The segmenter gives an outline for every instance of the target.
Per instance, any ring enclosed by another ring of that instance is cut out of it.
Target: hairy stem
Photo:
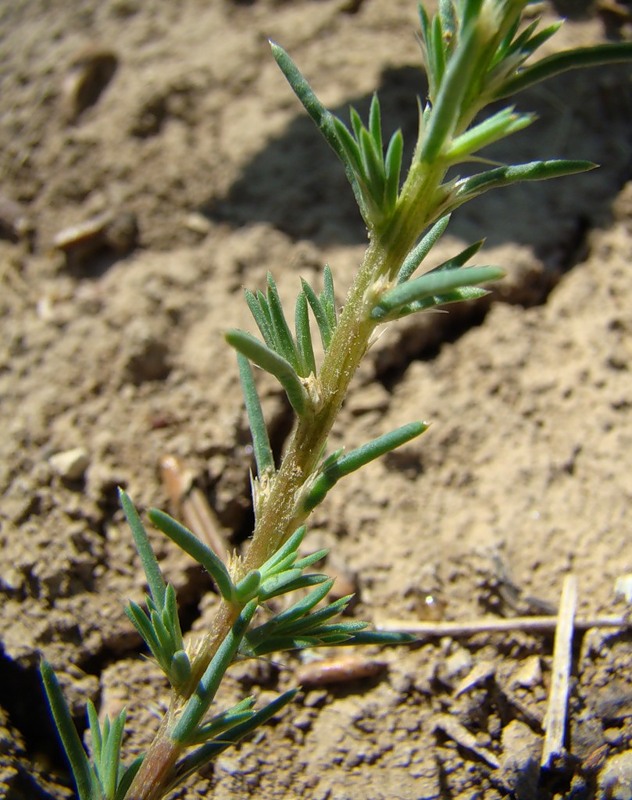
[[[348,387],[369,345],[376,324],[369,315],[376,298],[374,287],[380,276],[397,273],[402,260],[412,243],[408,235],[408,243],[387,250],[377,237],[370,243],[341,315],[317,381],[318,403],[312,416],[300,418],[281,466],[270,482],[265,495],[249,549],[243,562],[235,566],[234,581],[261,566],[302,523],[308,514],[299,503],[301,490],[317,468],[330,432],[347,393]],[[181,747],[171,739],[170,732],[184,705],[222,642],[229,632],[240,610],[222,600],[215,619],[213,631],[203,639],[192,664],[192,677],[185,697],[176,699],[148,752],[145,759],[127,795],[127,800],[159,800],[172,775],[174,766],[181,753]]]

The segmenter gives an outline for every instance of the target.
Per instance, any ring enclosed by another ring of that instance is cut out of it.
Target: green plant
[[[174,589],[164,581],[138,512],[125,492],[120,497],[146,574],[149,591],[145,609],[132,602],[126,612],[172,686],[172,702],[148,751],[126,767],[120,762],[124,715],[100,725],[93,705],[88,708],[93,756],[87,757],[51,667],[43,661],[41,673],[52,711],[73,772],[80,800],[154,800],[163,796],[202,765],[255,729],[293,699],[294,689],[257,711],[250,696],[230,708],[210,712],[223,676],[234,659],[321,645],[409,642],[410,636],[369,632],[364,623],[340,617],[350,598],[326,602],[332,582],[326,575],[309,571],[326,553],[299,556],[307,518],[337,481],[372,460],[423,434],[427,425],[414,421],[353,451],[326,453],[328,438],[352,379],[379,326],[421,311],[486,295],[483,285],[500,278],[503,270],[491,265],[468,266],[482,244],[477,241],[430,271],[423,266],[426,258],[447,227],[452,211],[488,190],[527,180],[541,180],[592,169],[586,161],[548,160],[522,164],[496,164],[478,155],[483,148],[532,124],[534,117],[507,106],[482,119],[479,115],[487,106],[566,69],[631,58],[630,45],[613,45],[562,53],[527,65],[527,60],[559,27],[522,23],[528,0],[442,0],[433,17],[420,7],[422,50],[429,82],[428,100],[419,103],[419,133],[410,165],[402,182],[403,137],[399,131],[383,143],[380,103],[374,96],[366,124],[352,108],[350,128],[323,107],[289,56],[275,44],[273,55],[303,105],[343,165],[368,231],[369,244],[341,314],[337,314],[332,273],[326,268],[320,294],[304,282],[295,305],[293,331],[270,274],[265,291],[245,292],[260,337],[235,329],[225,336],[237,353],[241,381],[252,434],[257,475],[251,479],[256,524],[246,555],[227,564],[185,527],[161,511],[150,510],[149,520],[210,573],[222,600],[212,628],[193,654],[188,650],[180,629]],[[275,465],[253,375],[251,363],[270,373],[280,382],[296,415],[295,428],[280,466]],[[282,612],[267,612],[268,600],[302,590]],[[322,341],[323,359],[317,364],[310,325],[310,311]],[[481,167],[475,175],[461,178],[456,170],[468,161]]]

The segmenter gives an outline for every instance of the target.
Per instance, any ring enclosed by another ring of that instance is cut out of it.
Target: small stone
[[[632,749],[621,753],[617,754],[608,759],[599,776],[599,796],[611,798],[611,800],[629,800],[632,796]]]
[[[70,122],[75,122],[84,110],[96,103],[116,71],[118,64],[118,58],[112,50],[96,45],[92,45],[77,53],[71,63],[63,84],[62,92],[64,117]]]
[[[327,690],[319,689],[313,689],[307,692],[303,701],[303,705],[307,708],[319,707],[327,701],[328,695]]]
[[[503,782],[514,794],[516,800],[538,800],[538,786],[540,770],[539,761],[541,747],[538,736],[525,724],[517,720],[513,720],[503,729],[501,743],[502,751],[500,776]]]
[[[72,268],[83,267],[86,261],[101,252],[108,252],[119,258],[132,251],[137,244],[139,233],[137,218],[132,212],[121,210],[108,210],[81,222],[69,226],[59,231],[53,238],[53,247],[65,254],[67,265]]]
[[[49,462],[54,471],[64,480],[71,481],[77,481],[82,479],[90,463],[90,459],[87,451],[83,448],[79,447],[57,453],[50,457]]]
[[[184,220],[184,224],[187,229],[201,236],[205,236],[211,231],[211,222],[206,216],[198,212],[192,212],[187,214]]]
[[[534,687],[542,684],[542,673],[541,662],[539,656],[534,655],[527,658],[514,676],[510,685],[514,687],[534,688]]]
[[[309,730],[312,726],[313,720],[313,714],[308,711],[303,712],[298,714],[292,721],[293,726],[305,732]]]
[[[455,695],[456,697],[472,689],[480,687],[495,676],[495,666],[493,662],[484,660],[475,664],[473,668],[458,685],[455,689]]]
[[[472,666],[472,656],[465,648],[458,647],[446,658],[439,671],[439,678],[450,686],[463,675],[471,670]]]

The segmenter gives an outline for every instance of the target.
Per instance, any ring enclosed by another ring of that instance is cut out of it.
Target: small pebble
[[[541,662],[539,656],[535,655],[529,657],[525,660],[520,668],[515,674],[511,682],[512,687],[534,688],[534,687],[542,684],[542,671]]]
[[[184,220],[185,227],[194,233],[205,237],[211,230],[211,222],[206,216],[198,212],[192,212],[187,214]]]
[[[104,90],[111,80],[118,66],[118,59],[115,53],[108,48],[92,45],[80,51],[73,59],[63,83],[62,92],[64,117],[70,122],[75,122],[85,110],[96,103]]]
[[[465,648],[457,647],[445,660],[439,669],[439,678],[446,683],[450,685],[472,668],[472,656]]]
[[[57,453],[50,457],[49,462],[54,471],[64,480],[71,481],[76,481],[82,479],[90,463],[89,455],[84,448],[79,447]]]
[[[139,230],[136,217],[133,213],[125,211],[117,211],[100,214],[82,222],[64,228],[56,234],[53,240],[54,248],[61,251],[65,254],[68,265],[74,267],[78,266],[89,257],[102,250],[109,250],[118,256],[122,256],[134,249],[138,241]]]
[[[539,762],[541,747],[539,736],[533,732],[529,726],[517,720],[512,720],[502,729],[502,751],[500,776],[503,782],[514,794],[516,800],[537,800],[540,769]]]
[[[630,800],[632,797],[632,750],[629,750],[615,755],[608,759],[599,776],[599,781],[600,797],[606,797],[612,800]]]

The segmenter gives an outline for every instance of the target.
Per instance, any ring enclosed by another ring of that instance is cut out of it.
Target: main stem
[[[303,522],[309,513],[303,510],[300,500],[306,481],[315,474],[330,433],[347,393],[349,385],[369,346],[376,323],[371,317],[371,313],[386,276],[396,276],[403,260],[428,222],[436,216],[437,190],[445,172],[439,167],[421,169],[413,169],[403,189],[398,210],[393,216],[391,225],[378,236],[373,236],[351,289],[323,362],[317,382],[318,401],[310,414],[298,419],[295,430],[279,470],[274,474],[262,498],[252,540],[244,560],[235,566],[233,580],[238,580],[252,570],[259,568]],[[160,800],[173,778],[173,769],[183,750],[182,745],[170,738],[170,731],[222,641],[228,634],[241,610],[223,600],[215,617],[212,631],[203,638],[193,663],[189,691],[174,700],[126,796],[126,800]]]
[[[371,301],[370,292],[376,276],[382,274],[391,258],[376,242],[372,242],[367,250],[360,270],[352,287],[322,366],[318,382],[319,404],[310,418],[300,418],[280,469],[273,477],[263,502],[247,555],[238,568],[239,573],[233,576],[236,581],[250,570],[259,568],[299,526],[307,515],[296,501],[306,480],[314,473],[331,429],[346,395],[349,384],[366,351],[375,325],[368,312]],[[188,698],[182,697],[174,702],[149,749],[142,765],[126,796],[127,800],[159,800],[169,782],[174,765],[181,754],[181,746],[170,738],[169,732]],[[239,612],[223,600],[214,621],[213,631],[204,638],[192,665],[192,687],[196,685],[220,644],[227,635]]]

